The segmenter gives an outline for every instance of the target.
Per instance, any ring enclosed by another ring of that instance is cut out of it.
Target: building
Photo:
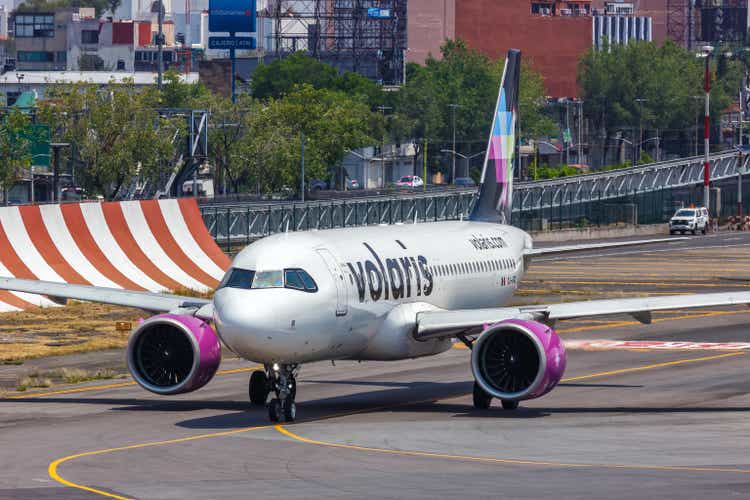
[[[81,8],[54,12],[15,13],[12,23],[14,32],[16,56],[16,68],[21,71],[156,71],[158,63],[156,41],[158,29],[155,19],[136,21],[128,20],[96,19],[93,8]],[[176,43],[175,26],[171,20],[163,23],[164,40],[163,53],[164,66],[166,70],[178,61],[179,49]]]
[[[577,67],[581,56],[608,33],[611,43],[627,43],[632,40],[653,40],[654,27],[648,16],[641,16],[636,4],[595,0],[411,0],[408,28],[409,47],[407,51],[407,59],[414,62],[423,62],[429,53],[439,58],[439,46],[448,38],[460,38],[470,46],[495,59],[503,57],[509,48],[520,48],[526,60],[531,61],[533,67],[544,76],[547,94],[552,97],[573,97],[577,95]]]
[[[398,145],[387,145],[382,152],[377,148],[373,147],[361,148],[346,155],[342,162],[342,167],[349,179],[356,179],[361,187],[365,189],[377,189],[386,187],[400,180],[403,176],[415,174],[415,165],[416,151],[413,144],[409,143]]]
[[[62,83],[87,83],[104,87],[113,84],[122,83],[127,80],[131,81],[139,87],[156,85],[157,74],[153,72],[97,71],[11,71],[0,76],[0,103],[10,106],[14,104],[20,95],[24,93],[32,93],[38,98],[44,98],[47,88],[51,85]],[[198,83],[198,73],[191,73],[187,75],[180,74],[181,80],[188,83]]]

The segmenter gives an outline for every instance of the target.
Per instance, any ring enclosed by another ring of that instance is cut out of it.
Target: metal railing
[[[678,206],[700,202],[700,196],[691,189],[703,183],[702,157],[693,157],[624,169],[541,181],[516,183],[513,204],[513,223],[525,229],[535,230],[586,225],[604,225],[616,223],[655,223],[667,220]],[[468,216],[475,200],[476,189],[419,192],[355,198],[302,202],[280,201],[262,202],[254,201],[208,205],[201,204],[201,211],[207,227],[216,240],[229,248],[234,244],[246,244],[258,238],[281,232],[317,229],[327,229],[369,225],[450,220],[458,220]],[[738,171],[738,155],[734,150],[715,154],[711,158],[711,179],[717,185],[733,181]],[[723,205],[734,198],[729,189],[723,199]],[[750,163],[750,156],[744,156],[744,172]]]

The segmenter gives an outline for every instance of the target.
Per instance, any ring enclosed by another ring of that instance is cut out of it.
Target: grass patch
[[[210,290],[205,292],[201,292],[193,289],[183,287],[179,287],[171,291],[172,294],[177,295],[189,297],[208,299],[212,298],[214,294],[214,290]]]
[[[28,376],[22,378],[19,382],[16,388],[17,391],[22,392],[32,388],[48,388],[52,386],[52,379],[35,376]]]
[[[57,370],[34,372],[20,379],[15,390],[22,392],[32,388],[48,388],[60,384],[75,384],[92,381],[119,378],[125,377],[112,369],[86,370],[78,368],[62,368]]]
[[[116,322],[121,321],[129,322],[136,326],[140,317],[148,316],[148,313],[135,309],[103,304],[72,302],[63,307],[35,308],[23,311],[0,314],[0,364],[21,364],[28,359],[57,355],[63,355],[126,347],[130,332],[116,331]]]

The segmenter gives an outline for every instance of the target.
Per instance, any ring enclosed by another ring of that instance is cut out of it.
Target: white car
[[[422,187],[424,184],[423,180],[418,176],[414,175],[408,175],[402,177],[399,181],[394,184],[398,187],[409,187],[413,188]]]
[[[693,234],[700,230],[702,234],[706,233],[709,222],[708,210],[704,207],[692,208],[679,209],[670,220],[669,224],[670,234],[674,234],[677,232],[684,233],[689,231]]]

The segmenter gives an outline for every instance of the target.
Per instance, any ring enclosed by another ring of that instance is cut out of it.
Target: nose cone
[[[215,293],[214,300],[214,319],[218,333],[224,343],[237,354],[247,359],[260,362],[264,362],[268,356],[268,344],[277,329],[275,318],[272,311],[258,303],[254,303],[253,299],[259,295],[256,291],[252,291],[228,288],[222,288]]]
[[[281,289],[246,290],[227,288],[222,288],[214,295],[214,318],[217,332],[222,340],[232,351],[246,359],[260,363],[287,362],[291,363],[308,361],[327,346],[327,335],[321,334],[327,331],[305,317],[304,310],[313,315],[318,308],[309,308],[298,301],[307,294]]]

